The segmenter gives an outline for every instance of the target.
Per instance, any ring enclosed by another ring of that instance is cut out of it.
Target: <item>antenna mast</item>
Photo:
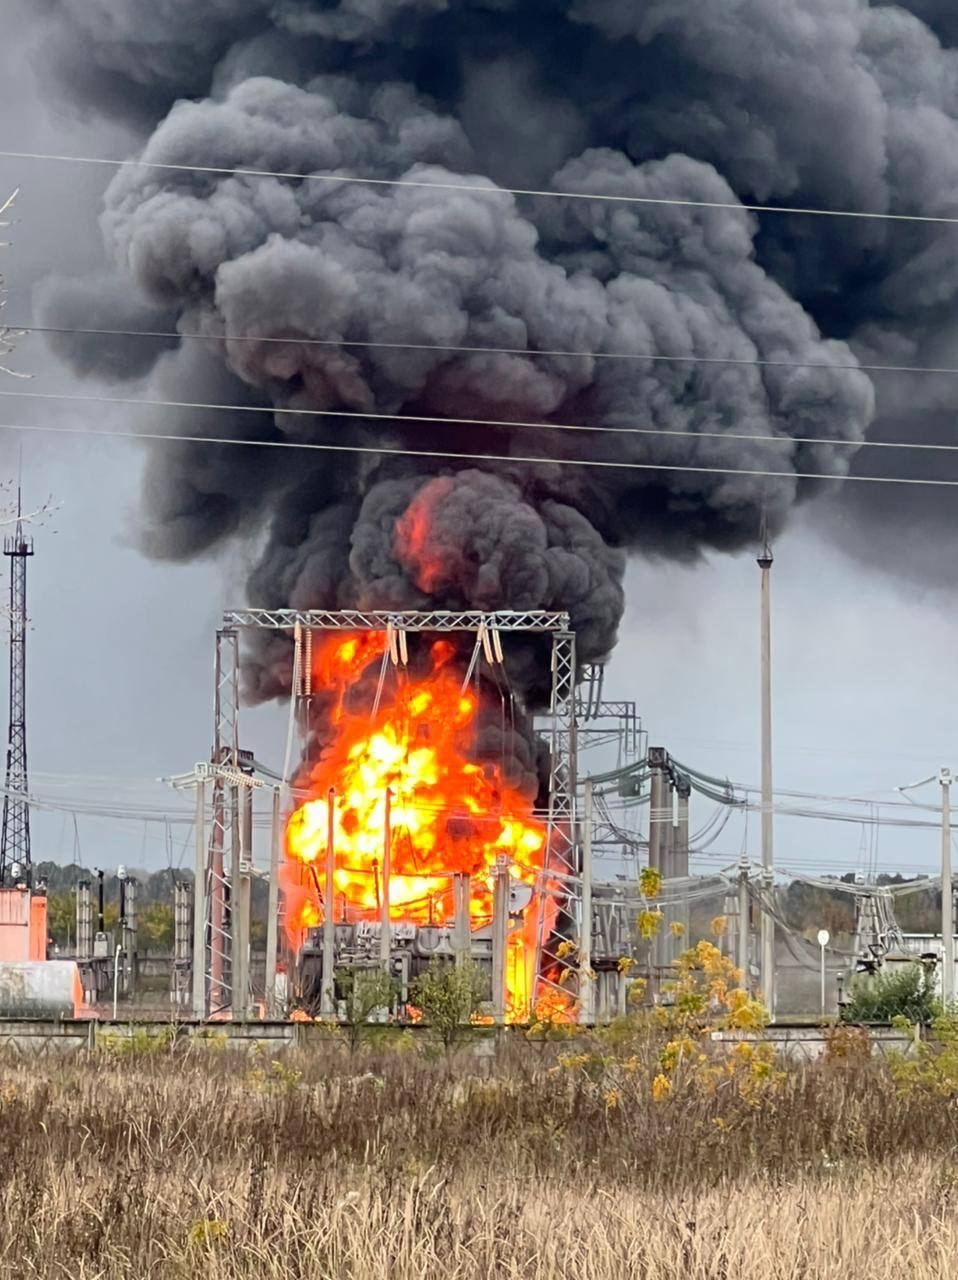
[[[26,641],[27,622],[26,601],[27,561],[34,553],[33,538],[24,537],[21,492],[18,485],[17,520],[14,536],[5,537],[3,554],[10,559],[10,600],[9,725],[0,855],[0,885],[19,882],[31,883],[31,853],[26,732]]]

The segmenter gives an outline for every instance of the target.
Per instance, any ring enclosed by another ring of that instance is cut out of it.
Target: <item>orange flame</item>
[[[390,920],[441,925],[454,917],[454,872],[469,875],[469,914],[473,930],[491,925],[496,862],[504,856],[514,880],[533,886],[546,858],[546,830],[534,815],[531,799],[504,779],[500,766],[474,762],[479,708],[477,693],[461,688],[461,677],[450,663],[455,650],[441,639],[430,647],[431,671],[421,679],[403,672],[388,686],[374,715],[367,701],[360,714],[348,708],[347,692],[386,650],[386,639],[380,632],[323,638],[313,649],[313,690],[324,690],[331,701],[326,723],[331,739],[307,780],[312,797],[291,815],[287,828],[284,884],[289,932],[294,945],[301,945],[305,932],[323,921],[329,789],[334,788],[334,914],[351,922],[380,918],[388,790],[390,846],[389,908]],[[509,937],[506,979],[512,1018],[525,1016],[532,1000],[538,919],[531,907]]]

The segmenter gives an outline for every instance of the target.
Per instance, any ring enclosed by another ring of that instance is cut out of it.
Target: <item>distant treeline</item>
[[[853,873],[834,878],[835,888],[794,880],[783,893],[779,902],[790,927],[800,934],[827,928],[834,938],[855,934],[855,898],[837,886],[854,884]],[[155,873],[130,868],[127,874],[136,879],[140,944],[142,950],[169,950],[173,940],[173,886],[176,879],[192,883],[192,871],[166,868]],[[44,879],[48,884],[50,935],[60,947],[68,946],[75,938],[75,890],[78,880],[90,880],[95,902],[97,871],[73,863],[62,866],[52,862],[34,863],[34,881]],[[940,919],[941,899],[939,888],[932,885],[895,897],[895,916],[905,933],[935,933]],[[691,940],[709,936],[712,921],[723,912],[724,894],[694,905],[690,925]],[[252,938],[255,946],[265,943],[268,889],[264,880],[254,879],[252,886]],[[119,912],[119,880],[114,872],[104,876],[105,920],[107,930],[115,928]],[[917,885],[926,878],[882,874],[876,879],[879,886]]]
[[[790,925],[799,932],[826,928],[834,937],[854,934],[856,925],[855,897],[837,886],[855,884],[855,875],[851,873],[834,878],[835,889],[794,880],[784,893],[784,913]],[[894,915],[904,933],[933,933],[938,930],[941,907],[940,889],[933,885],[904,894],[894,895]],[[878,886],[890,887],[918,885],[928,877],[910,877],[900,874],[882,874],[875,880]]]
[[[128,867],[126,876],[136,880],[139,946],[142,951],[167,951],[172,947],[174,922],[173,905],[175,880],[193,883],[192,871],[166,868],[161,871],[150,872]],[[39,862],[33,866],[34,883],[45,880],[48,890],[48,931],[54,942],[63,949],[75,943],[76,925],[76,885],[81,880],[90,881],[96,913],[97,870],[72,863],[62,866],[52,862]],[[265,943],[268,889],[265,881],[254,879],[252,884],[251,937],[254,946]],[[104,875],[104,920],[107,931],[115,929],[119,918],[119,880],[114,871]]]

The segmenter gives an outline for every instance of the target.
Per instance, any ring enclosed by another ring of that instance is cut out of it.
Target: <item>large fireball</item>
[[[386,642],[380,633],[327,637],[313,648],[312,689],[329,700],[327,741],[305,784],[311,795],[290,817],[286,835],[287,864],[284,877],[289,935],[300,946],[305,930],[321,924],[326,907],[322,900],[328,824],[328,792],[334,789],[334,918],[351,922],[380,918],[388,791],[390,795],[390,851],[389,910],[391,920],[428,924],[452,923],[454,873],[470,876],[469,911],[473,930],[491,924],[495,865],[505,857],[512,877],[533,887],[544,864],[547,845],[546,826],[534,815],[532,799],[504,779],[499,765],[475,762],[475,744],[481,705],[475,689],[464,690],[450,644],[440,639],[431,646],[427,675],[414,677],[404,671],[386,682],[376,710],[367,698],[361,710],[350,708],[348,692],[371,667],[378,667]],[[532,909],[510,937],[507,980],[512,1017],[526,1012],[532,992],[536,923]]]

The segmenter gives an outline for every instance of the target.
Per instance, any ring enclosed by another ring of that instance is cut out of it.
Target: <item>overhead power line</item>
[[[0,389],[0,397],[114,405],[130,407],[186,409],[193,411],[317,418],[327,417],[392,423],[398,426],[406,424],[481,426],[499,429],[597,433],[675,438],[690,442],[707,439],[728,440],[779,445],[822,445],[852,448],[876,448],[941,452],[958,452],[958,445],[915,442],[857,440],[807,436],[771,435],[717,431],[685,431],[677,429],[616,426],[612,425],[560,423],[524,420],[462,417],[453,418],[441,415],[385,413],[375,411],[254,405],[223,402],[186,401],[64,392],[59,393],[24,390]],[[833,475],[831,479],[864,478]],[[742,474],[777,474],[781,473],[742,472]],[[709,470],[709,468],[673,468],[671,469]]]
[[[584,459],[556,458],[546,455],[534,456],[462,452],[280,440],[268,440],[86,427],[65,427],[34,423],[26,424],[0,423],[0,431],[85,436],[186,444],[201,444],[226,447],[265,448],[333,453],[352,453],[364,455],[418,457],[453,461],[540,464],[630,471],[705,474],[828,481],[846,483],[869,483],[912,486],[958,488],[958,480],[888,476],[864,476],[823,473],[734,468]],[[451,420],[445,420],[452,426],[461,420]]]
[[[777,214],[947,225],[958,225],[957,216],[908,214],[880,211],[751,204],[735,201],[699,200],[670,197],[641,196],[625,193],[609,193],[513,188],[496,185],[481,177],[475,182],[436,182],[405,178],[395,179],[326,173],[309,173],[151,161],[139,158],[124,159],[3,150],[0,158],[116,168],[139,168],[167,172],[200,173],[226,177],[269,178],[303,182],[320,182],[336,185],[359,185],[389,188],[409,188],[484,195],[499,195],[629,204],[643,206],[683,207],[763,214]]]
[[[707,366],[803,369],[830,371],[958,376],[958,367],[901,365],[854,362],[832,362],[666,353],[620,352],[518,347],[502,347],[341,338],[327,339],[290,335],[284,337],[207,333],[171,330],[141,330],[63,326],[22,325],[11,321],[4,327],[18,335],[39,334],[65,336],[129,338],[153,340],[218,342],[232,344],[272,344],[353,349],[400,350],[475,355],[500,355],[536,358],[690,364]]]

